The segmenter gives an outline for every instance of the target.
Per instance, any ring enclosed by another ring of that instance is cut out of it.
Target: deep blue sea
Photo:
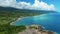
[[[40,25],[44,27],[45,27],[46,30],[50,30],[55,32],[59,34],[60,34],[60,13],[48,13],[50,14],[45,14],[34,16],[30,17],[32,16],[28,17],[24,17],[17,21],[12,24],[16,26],[27,25],[27,26],[30,25],[35,24]]]

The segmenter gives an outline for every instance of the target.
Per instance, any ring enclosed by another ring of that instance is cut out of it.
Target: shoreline
[[[19,34],[28,34],[26,33],[31,34],[29,33],[34,34],[32,33],[41,34],[50,34],[48,33],[53,34],[59,34],[53,31],[41,29],[42,28],[44,27],[40,26],[39,28],[39,25],[32,25],[30,26],[26,26],[26,30],[23,31],[18,33]],[[37,28],[37,29],[36,30],[36,28]]]
[[[12,25],[17,21],[21,20],[23,18],[28,18],[26,17],[19,17],[21,18],[17,18],[17,20],[10,23],[10,25]],[[45,31],[45,27],[44,27],[40,25],[37,26],[41,26]],[[54,32],[55,34],[59,34],[55,32],[51,30],[51,32]],[[32,23],[32,25],[33,25],[33,24]]]
[[[22,18],[16,18],[18,19],[10,23],[10,25],[13,25],[15,22],[20,20]]]
[[[20,20],[21,19],[26,18],[31,16],[26,16],[28,17],[22,17],[16,18],[18,19],[10,23],[10,25],[13,25],[14,22],[15,24],[15,22]]]

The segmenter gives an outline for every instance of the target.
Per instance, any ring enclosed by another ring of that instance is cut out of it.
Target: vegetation
[[[9,11],[0,11],[0,34],[16,34],[21,31],[25,30],[27,28],[24,26],[14,26],[10,25],[10,23],[17,20],[17,18],[28,16],[33,16],[35,14],[33,13],[29,13],[21,12]]]
[[[0,25],[0,34],[16,34],[21,31],[25,30],[27,28],[24,26],[17,26],[5,25]]]
[[[40,11],[42,12],[35,10],[21,10],[20,8],[20,10],[13,8],[8,7],[10,8],[8,8],[4,7],[6,8],[0,7],[0,34],[16,34],[21,31],[25,30],[27,28],[24,26],[14,26],[10,25],[10,23],[16,21],[18,18],[23,17],[30,16],[39,15],[45,13],[52,13],[50,11],[46,12],[48,11],[44,12],[46,11]]]
[[[7,24],[9,24],[14,21],[18,19],[17,18],[28,16],[33,16],[35,14],[31,13],[27,13],[19,12],[15,12],[5,11],[1,11],[0,14],[0,25]]]

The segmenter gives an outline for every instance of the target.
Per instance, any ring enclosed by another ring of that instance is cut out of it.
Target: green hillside
[[[35,14],[31,13],[27,13],[17,12],[13,12],[1,11],[0,14],[0,25],[7,24],[9,24],[14,21],[18,19],[16,18],[28,16],[33,16]]]
[[[26,29],[26,27],[24,26],[14,26],[10,25],[10,23],[16,21],[18,18],[23,17],[30,16],[34,16],[35,14],[34,13],[30,13],[18,12],[10,11],[12,12],[8,11],[0,11],[0,34],[16,34],[21,31]],[[37,15],[37,14],[36,13],[36,15]]]
[[[21,17],[32,16],[43,14],[50,13],[54,13],[54,11],[45,11],[33,10],[26,10],[18,9],[7,7],[8,8],[4,7],[0,7],[0,34],[16,34],[21,31],[25,30],[27,28],[24,26],[14,26],[10,25],[10,23],[16,21],[17,19]]]

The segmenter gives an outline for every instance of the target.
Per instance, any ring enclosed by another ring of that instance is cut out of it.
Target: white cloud
[[[0,0],[0,6],[7,7],[9,7],[13,6],[16,2],[16,0]]]
[[[48,4],[42,1],[39,2],[39,0],[35,0],[34,4],[30,5],[32,4],[25,2],[21,2],[17,3],[16,0],[0,0],[0,6],[4,6],[13,7],[21,9],[28,9],[41,10],[51,10],[55,11],[55,8],[53,4],[48,5]]]
[[[17,2],[17,8],[24,9],[29,9],[31,7],[30,4],[30,3],[23,2],[19,2],[18,4]]]

